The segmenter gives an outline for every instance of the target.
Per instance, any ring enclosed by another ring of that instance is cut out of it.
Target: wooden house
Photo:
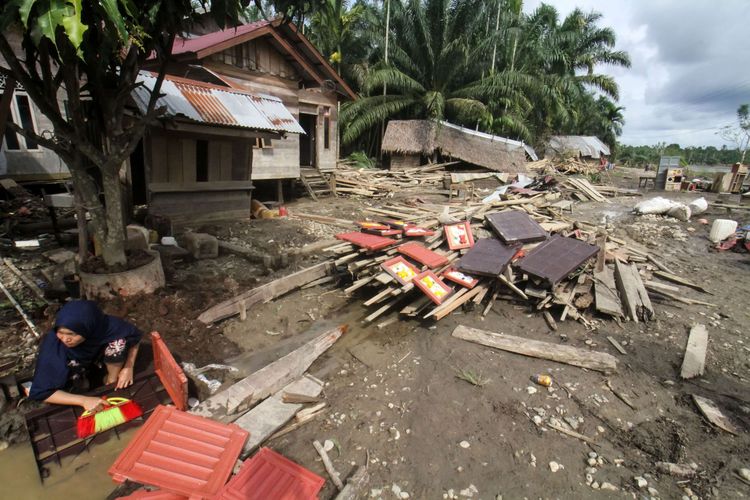
[[[226,102],[228,95],[249,95],[263,113],[282,113],[284,121],[291,116],[293,122],[279,123],[278,117],[270,116],[272,127],[259,127],[251,120],[238,127],[231,119],[222,124],[222,113],[226,114],[228,103],[220,110],[202,100],[205,90],[190,91],[183,97],[201,114],[209,117],[201,123],[194,122],[189,136],[173,129],[170,120],[163,120],[164,126],[149,129],[142,149],[143,167],[133,169],[134,202],[149,203],[149,211],[173,217],[183,215],[196,199],[212,198],[205,208],[217,217],[223,215],[236,216],[243,210],[249,214],[249,191],[254,184],[274,180],[280,193],[285,180],[298,179],[304,167],[321,172],[333,172],[338,158],[338,109],[340,100],[357,98],[354,93],[316,49],[293,24],[276,21],[260,21],[229,29],[212,31],[204,26],[198,32],[174,41],[173,62],[168,68],[168,81],[182,89],[208,86],[215,95]],[[229,112],[235,119],[256,111],[234,106]],[[208,173],[196,178],[205,163]],[[177,101],[184,100],[175,94]]]
[[[388,123],[382,144],[382,151],[388,156],[391,169],[400,169],[420,166],[429,162],[449,161],[456,160],[468,166],[480,167],[494,171],[513,173],[525,172],[526,157],[537,159],[533,149],[521,142],[472,130],[443,121],[439,122],[424,120],[392,120]]]
[[[0,178],[10,178],[19,182],[43,182],[59,180],[69,178],[70,174],[66,166],[54,152],[6,128],[0,148]],[[0,75],[0,95],[8,94],[10,101],[10,107],[7,111],[7,119],[23,128],[32,130],[40,135],[49,135],[53,129],[51,122],[39,110],[30,98],[21,84],[16,82],[12,89],[7,87],[7,79],[5,75]],[[9,42],[16,53],[22,53],[20,34],[10,33],[7,37]],[[64,109],[64,101],[61,93],[58,97],[60,109]],[[4,59],[0,55],[0,64],[7,66]],[[6,116],[1,112],[3,124]]]

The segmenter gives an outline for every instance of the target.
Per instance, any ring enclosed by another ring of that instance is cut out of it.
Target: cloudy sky
[[[612,75],[618,80],[621,91],[620,105],[624,106],[626,123],[621,141],[626,144],[678,143],[684,146],[721,145],[726,142],[715,133],[721,126],[736,123],[736,110],[741,103],[750,103],[750,0],[744,0],[568,0],[548,0],[564,17],[577,6],[585,11],[594,10],[603,14],[601,25],[613,27],[617,35],[617,48],[629,52],[633,66],[628,69],[604,67],[599,70]],[[526,0],[524,10],[531,11],[540,4],[540,0]]]

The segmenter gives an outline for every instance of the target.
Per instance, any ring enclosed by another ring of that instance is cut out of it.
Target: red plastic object
[[[472,234],[471,227],[468,221],[458,223],[444,226],[445,235],[448,245],[451,250],[457,250],[474,247],[474,239]]]
[[[479,281],[478,279],[463,273],[453,268],[449,268],[442,273],[441,277],[463,286],[470,289],[477,285]]]
[[[431,271],[426,271],[413,279],[413,283],[429,297],[435,304],[439,305],[447,298],[451,295],[453,291],[451,287],[446,284]]]
[[[357,246],[371,250],[378,250],[394,244],[396,240],[375,235],[358,232],[350,232],[348,233],[342,233],[335,236],[338,239],[347,241]]]
[[[323,478],[268,448],[263,447],[249,460],[245,461],[239,473],[228,482],[218,495],[217,500],[266,500],[270,499],[285,500],[317,500],[318,493],[325,483]]]
[[[398,251],[403,254],[430,268],[435,268],[443,265],[449,262],[447,258],[428,249],[422,245],[417,243],[408,243],[398,247]]]
[[[173,407],[159,406],[123,451],[108,471],[117,483],[129,480],[193,498],[210,498],[218,493],[230,475],[249,433],[234,424],[224,424],[202,417],[180,411]]]
[[[148,491],[141,489],[142,490],[137,490],[129,495],[124,497],[118,497],[118,500],[139,500],[143,499],[154,500],[187,500],[188,497],[181,495],[161,490]]]
[[[152,346],[154,361],[154,370],[170,396],[176,408],[182,411],[187,411],[188,389],[188,381],[183,371],[177,363],[158,332],[151,332]]]
[[[431,236],[435,233],[433,230],[429,230],[421,227],[411,225],[407,225],[403,230],[404,236],[409,237],[418,237]]]
[[[397,256],[381,264],[382,268],[402,285],[405,285],[420,273],[420,270],[401,256]]]

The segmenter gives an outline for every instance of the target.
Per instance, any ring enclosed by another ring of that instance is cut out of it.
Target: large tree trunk
[[[103,242],[102,256],[107,267],[122,266],[126,266],[125,245],[125,230],[123,208],[123,193],[117,169],[105,169],[102,173],[103,177],[102,181],[106,205],[106,236]]]
[[[93,235],[101,250],[101,254],[106,266],[115,270],[121,269],[126,265],[125,246],[125,232],[122,208],[122,192],[120,186],[119,176],[117,172],[102,172],[102,179],[104,198],[106,202],[106,208],[102,202],[99,193],[100,188],[96,181],[90,174],[90,169],[96,168],[86,161],[81,153],[75,153],[68,165],[76,189],[85,208],[91,215],[91,223]]]

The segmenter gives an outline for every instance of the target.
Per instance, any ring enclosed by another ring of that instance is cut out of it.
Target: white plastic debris
[[[713,224],[710,231],[709,238],[713,243],[719,243],[735,233],[738,225],[736,221],[725,219],[716,219]]]

